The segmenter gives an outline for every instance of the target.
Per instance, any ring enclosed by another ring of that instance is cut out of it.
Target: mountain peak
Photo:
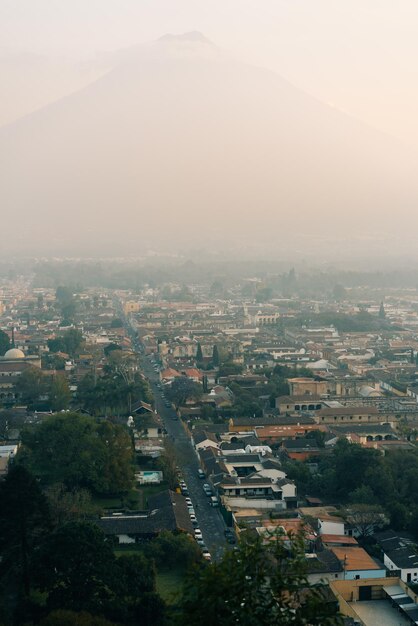
[[[201,43],[212,46],[214,44],[199,31],[191,31],[176,35],[170,33],[166,34],[158,39],[159,42],[190,43]]]

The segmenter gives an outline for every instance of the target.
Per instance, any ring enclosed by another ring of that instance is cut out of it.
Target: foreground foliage
[[[275,534],[265,544],[259,536],[249,535],[240,543],[238,548],[226,553],[221,561],[195,571],[187,580],[180,603],[181,611],[178,624],[187,624],[191,626],[211,626],[215,624],[222,626],[278,626],[300,626],[304,625],[319,626],[335,626],[342,623],[333,604],[328,604],[322,587],[308,584],[305,574],[305,560],[302,537],[295,537],[285,541],[283,535]]]

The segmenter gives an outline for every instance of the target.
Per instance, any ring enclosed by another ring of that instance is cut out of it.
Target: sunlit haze
[[[3,91],[0,106],[0,202],[11,237],[2,248],[8,254],[80,255],[125,256],[148,250],[181,253],[200,249],[262,257],[332,257],[413,256],[413,233],[417,226],[418,183],[415,176],[418,150],[417,25],[418,5],[412,0],[394,2],[369,0],[340,3],[328,0],[204,2],[200,0],[150,1],[124,0],[56,1],[0,0],[0,75]]]

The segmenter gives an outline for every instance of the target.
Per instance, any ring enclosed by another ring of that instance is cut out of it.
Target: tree
[[[220,362],[219,351],[217,346],[216,343],[213,347],[212,360],[213,365],[215,368],[219,366]]]
[[[34,477],[27,469],[20,465],[13,465],[4,481],[0,483],[0,536],[1,574],[5,573],[7,577],[13,569],[18,568],[18,578],[22,580],[25,596],[29,595],[31,583],[30,568],[30,555],[41,534],[49,528],[49,514],[47,501]]]
[[[45,491],[48,503],[51,521],[52,525],[56,527],[70,521],[82,520],[86,518],[88,514],[92,512],[91,497],[90,492],[85,489],[78,489],[70,490],[66,488],[64,484],[57,483],[48,487]]]
[[[56,290],[56,299],[58,302],[60,306],[64,306],[68,304],[72,301],[73,297],[73,291],[71,288],[63,286],[58,286]]]
[[[242,374],[243,369],[242,365],[237,364],[232,361],[225,361],[220,367],[218,372],[218,376],[220,377],[224,377],[232,375],[238,375]]]
[[[211,405],[207,404],[203,404],[201,408],[201,416],[202,420],[208,421],[208,420],[212,421],[216,423],[217,417],[218,417],[216,409]]]
[[[62,337],[56,337],[58,338],[48,339],[47,343],[49,351],[52,353],[63,352],[65,352],[66,347],[64,341]]]
[[[376,499],[372,489],[371,489],[369,485],[365,485],[363,484],[355,489],[354,491],[350,493],[349,497],[351,502],[355,504],[376,504]]]
[[[133,480],[133,448],[131,439],[128,433],[122,426],[113,424],[107,421],[99,422],[92,418],[75,413],[55,414],[39,424],[31,425],[22,432],[22,441],[28,465],[46,484],[63,483],[68,489],[85,488],[91,489],[99,493],[123,493],[131,488]]]
[[[201,363],[203,361],[203,357],[202,348],[200,342],[198,342],[197,346],[196,359],[197,363]]]
[[[46,378],[42,371],[35,367],[30,367],[23,371],[16,384],[16,390],[22,402],[28,405],[32,405],[38,401],[39,401],[40,397],[46,394],[47,390],[47,383]]]
[[[155,561],[157,567],[187,569],[194,564],[201,562],[202,558],[201,551],[198,545],[187,535],[182,533],[177,535],[167,531],[163,531],[154,539],[147,544],[145,551],[147,557]]]
[[[113,424],[106,420],[98,424],[96,430],[101,445],[99,446],[100,458],[100,473],[96,478],[93,488],[102,493],[122,493],[127,491],[132,487],[134,475],[133,464],[133,446],[131,438],[127,431],[121,425]]]
[[[164,612],[164,605],[156,593],[155,571],[153,563],[142,554],[126,555],[116,558],[111,544],[97,526],[83,522],[72,522],[59,527],[47,538],[36,552],[33,557],[37,587],[46,597],[46,606],[51,610],[61,610],[79,612],[87,611],[91,614],[98,614],[117,622],[132,626],[139,623],[149,626],[161,624]]]
[[[72,324],[75,316],[76,310],[76,303],[73,301],[62,307],[62,313],[63,319],[61,323],[62,326],[68,326]]]
[[[375,450],[369,450],[357,444],[351,444],[345,439],[340,439],[337,443],[333,450],[331,461],[334,466],[337,489],[337,496],[344,500],[347,495],[363,484],[367,484],[367,472],[377,466],[381,463],[381,456],[379,452]]]
[[[80,330],[74,328],[70,328],[65,332],[61,335],[53,339],[49,339],[47,343],[49,348],[50,352],[63,352],[68,354],[72,356],[75,356],[83,342],[83,338],[82,334]]]
[[[158,460],[158,466],[163,473],[163,477],[168,483],[170,489],[174,490],[178,486],[177,469],[177,462],[174,445],[168,440],[165,440],[164,447],[164,452],[160,456]]]
[[[167,396],[175,405],[177,409],[185,404],[189,400],[199,401],[203,393],[203,389],[201,385],[192,381],[184,376],[182,376],[175,379],[167,391]]]
[[[8,334],[1,330],[0,331],[0,356],[3,356],[10,348],[10,340]]]
[[[66,352],[71,356],[75,356],[83,342],[83,337],[81,331],[75,328],[71,328],[64,333],[63,338],[65,348],[65,352]]]
[[[383,320],[386,319],[386,314],[383,301],[382,301],[380,305],[379,314],[379,318]]]
[[[325,446],[325,440],[326,436],[324,432],[319,430],[312,430],[314,431],[309,431],[307,434],[307,438],[315,440],[315,441],[319,448],[324,448]]]
[[[110,327],[113,328],[123,328],[123,323],[121,319],[119,318],[114,318],[111,322]]]
[[[77,611],[83,610],[96,612],[101,609],[112,596],[110,586],[112,571],[115,565],[115,558],[111,544],[106,542],[103,533],[97,526],[83,522],[72,522],[59,527],[47,537],[34,556],[34,564],[35,580],[37,588],[48,596],[47,605],[50,609],[67,609]]]
[[[142,400],[149,403],[153,398],[147,381],[137,372],[133,372],[126,364],[115,357],[122,353],[113,350],[109,356],[109,363],[105,367],[105,374],[97,379],[91,374],[86,375],[79,383],[77,391],[77,399],[86,410],[94,414],[106,414],[109,410],[114,413],[131,414],[131,400]]]
[[[303,624],[327,626],[342,624],[341,620],[335,613],[335,609],[327,603],[320,586],[311,586],[307,581],[304,568],[305,561],[302,537],[290,537],[288,542],[283,541],[281,537],[273,537],[271,541],[264,543],[262,538],[251,534],[246,536],[239,544],[236,550],[226,552],[221,561],[196,570],[188,577],[180,603],[180,622],[192,626],[211,626],[215,624],[222,626],[278,626],[302,626]]]
[[[345,510],[345,518],[348,523],[352,525],[357,532],[359,536],[363,538],[371,535],[375,532],[376,528],[383,526],[385,522],[385,518],[383,514],[383,509],[377,505],[360,503],[351,505]]]
[[[69,404],[71,400],[71,392],[67,381],[65,377],[61,375],[56,375],[52,380],[49,390],[48,394],[49,398],[49,402],[51,410],[56,411],[60,411],[68,408]]]
[[[115,351],[121,352],[122,350],[121,346],[115,343],[111,343],[105,347],[104,350],[104,355],[108,358],[110,354]]]

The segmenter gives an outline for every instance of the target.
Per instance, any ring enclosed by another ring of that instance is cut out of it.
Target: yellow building
[[[136,313],[140,311],[140,306],[139,302],[133,301],[128,301],[124,303],[123,308],[125,314],[127,314]]]

